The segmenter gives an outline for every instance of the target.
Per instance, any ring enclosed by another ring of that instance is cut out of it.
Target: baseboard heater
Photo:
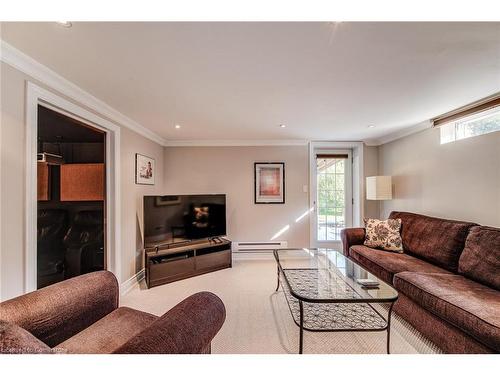
[[[245,241],[247,242],[233,242],[233,251],[242,253],[259,252],[271,252],[275,249],[281,249],[289,247],[287,241],[269,241],[251,242]]]

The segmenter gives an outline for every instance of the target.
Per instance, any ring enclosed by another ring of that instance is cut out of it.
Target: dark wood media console
[[[149,288],[198,275],[230,267],[232,266],[231,247],[231,241],[222,238],[217,241],[211,240],[204,240],[189,242],[188,244],[165,248],[158,247],[154,248],[146,248],[145,253],[146,284]]]

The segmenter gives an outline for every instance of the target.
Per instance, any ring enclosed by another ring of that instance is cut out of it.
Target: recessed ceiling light
[[[68,21],[57,21],[57,25],[58,24],[63,27],[68,28],[72,27],[72,23]]]
[[[175,129],[179,129],[182,127],[178,124],[176,124],[175,127]]]
[[[375,125],[369,125],[368,128],[375,128]]]
[[[280,125],[281,128],[285,128],[287,126],[284,124],[280,124]]]

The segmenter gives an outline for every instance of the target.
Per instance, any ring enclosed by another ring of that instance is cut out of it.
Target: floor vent
[[[245,242],[233,242],[233,251],[236,252],[246,253],[253,252],[271,252],[275,249],[287,248],[287,241],[273,241],[255,242],[251,242],[247,241]]]

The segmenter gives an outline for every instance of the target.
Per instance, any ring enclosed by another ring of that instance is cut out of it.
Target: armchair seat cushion
[[[120,307],[79,333],[58,345],[57,348],[62,349],[69,353],[80,353],[93,354],[102,353],[106,354],[111,353],[154,322],[159,318],[157,316],[126,307]]]
[[[48,354],[53,353],[50,347],[22,328],[14,324],[0,320],[0,354]]]
[[[396,289],[435,315],[445,320],[496,351],[500,353],[500,317],[498,313],[500,309],[500,292],[459,275],[453,274],[445,274],[404,272],[396,275],[393,281]]]
[[[393,283],[394,275],[400,272],[409,271],[418,272],[441,273],[449,274],[450,272],[410,255],[375,249],[362,245],[356,245],[351,247],[349,251],[350,257],[363,267],[389,284]]]

